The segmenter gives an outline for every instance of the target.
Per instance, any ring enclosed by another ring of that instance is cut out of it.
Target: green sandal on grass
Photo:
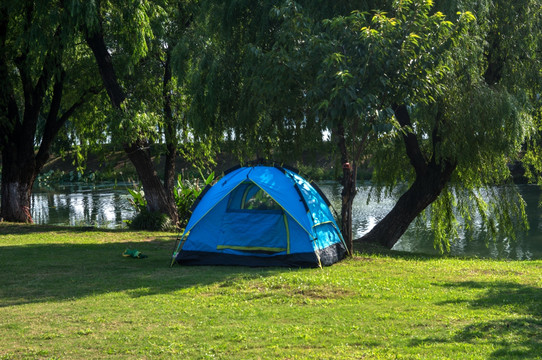
[[[126,257],[139,258],[137,259],[147,258],[148,256],[144,254],[137,250],[126,249],[123,253],[122,256]]]

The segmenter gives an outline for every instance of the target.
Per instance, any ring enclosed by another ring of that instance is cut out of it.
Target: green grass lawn
[[[361,249],[353,258],[323,269],[250,268],[240,267],[168,267],[176,234],[10,224],[0,224],[0,359],[142,359],[163,358],[188,359],[542,359],[542,261],[503,261],[426,256]],[[150,256],[145,259],[124,258],[120,255],[127,248],[135,248]]]

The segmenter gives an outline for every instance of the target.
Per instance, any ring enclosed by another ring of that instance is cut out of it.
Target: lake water
[[[530,230],[526,233],[520,233],[515,240],[507,239],[501,239],[497,241],[487,241],[486,233],[480,229],[475,229],[467,235],[451,242],[450,255],[460,255],[523,260],[542,259],[542,210],[539,206],[542,192],[537,185],[519,185],[518,189],[527,205],[526,209]],[[353,230],[355,238],[359,238],[367,232],[391,210],[401,193],[383,198],[380,202],[372,201],[366,203],[370,190],[370,185],[362,185],[358,187],[358,192],[353,205]],[[407,231],[396,244],[393,249],[403,251],[430,254],[440,254],[439,250],[435,249],[433,245],[433,234],[427,225],[423,224],[412,223]],[[320,187],[333,204],[336,210],[340,210],[340,195],[342,187],[336,183],[323,183]]]
[[[92,226],[110,228],[120,228],[125,227],[125,221],[135,216],[135,211],[129,201],[130,197],[127,188],[133,188],[131,184],[106,183],[97,185],[81,184],[57,185],[53,187],[35,187],[32,198],[31,214],[35,223],[40,224],[79,226]]]
[[[32,215],[35,223],[77,226],[84,225],[109,228],[125,227],[125,222],[136,214],[129,202],[130,197],[127,191],[131,184],[101,184],[97,185],[81,184],[58,185],[53,188],[36,188],[32,196]],[[463,255],[484,257],[518,259],[542,259],[542,211],[538,205],[542,193],[538,186],[521,185],[520,190],[527,204],[527,211],[531,230],[526,234],[520,234],[515,242],[508,239],[486,243],[482,231],[476,231],[452,243],[450,253],[454,255]],[[367,197],[370,187],[361,184],[353,206],[353,224],[355,238],[360,237],[372,228],[393,206],[397,198],[393,195],[382,199],[378,204],[375,200],[367,203]],[[440,253],[433,246],[433,237],[430,230],[424,225],[411,224],[409,229],[395,246],[394,250],[432,254]],[[335,182],[325,182],[320,184],[322,190],[334,205],[335,209],[340,210],[340,185]]]

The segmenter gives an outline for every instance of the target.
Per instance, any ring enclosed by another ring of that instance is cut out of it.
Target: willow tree
[[[324,19],[348,15],[354,10],[360,8],[368,10],[383,2],[373,1],[285,1],[278,3],[274,1],[257,2],[242,0],[230,1],[208,2],[205,19],[207,29],[211,28],[202,44],[203,51],[198,62],[199,69],[193,82],[194,101],[192,110],[204,115],[208,127],[216,127],[235,135],[239,157],[265,157],[292,163],[306,154],[321,153],[323,148],[329,148],[323,139],[328,132],[343,134],[338,144],[343,155],[347,147],[347,137],[354,131],[356,136],[366,128],[360,123],[351,127],[349,123],[329,121],[330,117],[350,116],[348,120],[359,119],[361,105],[355,108],[347,105],[352,100],[350,90],[333,90],[333,83],[337,81],[335,70],[331,75],[323,74],[322,63],[333,64],[328,55],[344,45],[342,39],[332,40],[328,33],[329,28],[323,23]],[[342,230],[351,246],[351,210],[356,177],[349,171],[344,173],[345,190],[349,197],[342,209]],[[334,100],[323,101],[323,92],[334,91]],[[340,81],[345,80],[350,74],[344,72]],[[347,44],[356,52],[356,44]],[[344,155],[343,163],[349,162]]]
[[[437,9],[431,1],[406,0],[385,4],[387,12],[371,10],[382,4],[336,2],[332,5],[313,2],[254,3],[239,1],[213,2],[205,13],[207,28],[214,28],[202,40],[202,53],[196,79],[191,82],[195,90],[193,109],[205,115],[206,125],[232,131],[238,139],[256,149],[270,148],[267,154],[277,155],[277,148],[310,148],[325,131],[330,131],[337,143],[343,166],[343,183],[342,230],[348,240],[352,240],[351,223],[351,205],[356,194],[355,175],[357,166],[364,158],[375,170],[374,180],[389,190],[401,182],[410,185],[392,211],[363,239],[392,247],[408,227],[430,204],[430,219],[436,234],[437,246],[446,246],[457,229],[458,217],[465,217],[467,225],[475,220],[471,212],[478,213],[494,234],[502,230],[510,234],[514,220],[521,224],[522,201],[501,199],[499,192],[487,203],[476,190],[485,185],[504,183],[510,178],[507,163],[517,155],[532,127],[525,78],[516,73],[536,58],[536,49],[530,45],[525,48],[512,46],[514,42],[526,44],[532,36],[521,37],[527,28],[536,32],[537,17],[530,17],[536,1],[524,1],[510,7],[498,2],[439,2]]]
[[[383,12],[366,12],[354,11],[345,15],[329,13],[330,18],[326,19],[315,8],[305,8],[294,2],[286,2],[283,6],[274,8],[275,20],[273,43],[268,49],[261,46],[252,51],[258,55],[257,66],[250,66],[256,73],[253,77],[266,86],[258,86],[257,99],[281,98],[273,93],[285,93],[294,87],[301,95],[295,103],[302,110],[299,114],[308,128],[331,132],[333,141],[337,144],[343,171],[343,184],[341,214],[342,232],[351,251],[353,246],[352,225],[352,204],[356,194],[356,171],[363,157],[370,158],[380,146],[399,137],[397,133],[402,126],[393,115],[396,108],[395,102],[428,103],[440,89],[447,66],[444,60],[466,32],[467,16],[451,23],[440,13],[431,14],[431,3],[403,1],[396,4],[392,11],[397,17],[388,16]],[[272,109],[289,109],[288,102],[266,100],[264,104]],[[284,80],[288,71],[294,86]],[[310,139],[300,139],[303,145],[310,143]],[[281,122],[289,115],[282,115]]]
[[[114,112],[110,118],[113,140],[120,143],[136,170],[144,191],[148,211],[166,213],[173,221],[177,222],[177,213],[172,191],[175,171],[175,158],[177,150],[179,126],[184,110],[178,90],[183,81],[186,58],[185,33],[191,26],[193,2],[175,1],[144,1],[132,2],[118,1],[108,2],[64,1],[63,5],[72,15],[73,26],[80,31],[86,43],[93,53],[101,79],[109,97]],[[163,137],[166,143],[166,164],[163,184],[156,170],[150,147],[156,142],[161,142]]]
[[[388,128],[390,110],[386,108],[384,94],[389,98],[390,80],[387,71],[398,71],[398,67],[421,55],[422,49],[409,46],[416,38],[406,38],[403,54],[397,54],[401,43],[394,43],[392,37],[414,25],[433,35],[425,46],[432,46],[442,39],[461,36],[459,31],[453,32],[442,16],[429,17],[427,8],[418,15],[400,22],[389,21],[384,14],[376,14],[375,21],[385,34],[360,30],[371,22],[363,12],[350,13],[358,7],[368,10],[377,4],[337,2],[333,4],[285,2],[279,5],[267,2],[259,3],[257,7],[242,1],[212,3],[207,22],[222,25],[209,39],[207,48],[215,50],[201,60],[202,70],[197,74],[206,78],[195,82],[199,85],[194,109],[201,109],[207,119],[218,119],[209,125],[231,127],[243,143],[259,152],[266,147],[268,156],[280,154],[280,149],[286,149],[289,158],[310,149],[318,149],[324,132],[331,131],[337,143],[343,166],[342,230],[347,242],[352,250],[352,203],[356,193],[356,170],[362,156],[366,156],[369,144],[379,136],[390,136],[376,132]],[[418,74],[403,81],[427,83],[438,76],[442,62],[432,64],[427,59],[423,65],[430,65],[426,71],[427,80]],[[400,11],[407,11],[412,4],[400,4]]]
[[[542,184],[542,99],[539,92],[542,87],[542,61],[540,61],[540,54],[542,47],[541,27],[542,23],[542,1],[521,0],[512,4],[500,2],[492,9],[494,14],[499,8],[501,12],[507,12],[509,16],[502,16],[491,19],[492,14],[488,14],[488,21],[487,25],[488,31],[491,35],[490,42],[494,51],[488,54],[488,65],[485,77],[490,81],[511,84],[519,83],[518,89],[523,91],[525,97],[531,105],[531,110],[536,126],[536,130],[531,138],[526,142],[524,155],[520,159],[525,171],[525,175],[528,180]]]
[[[51,5],[49,1],[3,1],[0,7],[0,75],[2,82],[0,89],[0,150],[2,154],[1,216],[5,221],[32,222],[30,212],[32,187],[36,178],[48,159],[53,142],[68,120],[74,116],[101,88],[92,75],[93,66],[90,53],[81,45],[80,40],[69,26],[69,15],[59,7]]]
[[[390,191],[400,183],[408,183],[408,188],[391,211],[361,240],[375,242],[391,248],[414,220],[426,209],[435,235],[435,245],[443,249],[457,233],[461,223],[470,226],[480,218],[491,234],[514,236],[515,227],[525,225],[523,200],[512,188],[495,188],[490,186],[510,182],[509,162],[517,157],[525,140],[532,130],[531,105],[536,93],[532,68],[536,65],[536,42],[540,20],[535,1],[523,1],[509,7],[500,2],[483,3],[466,1],[460,3],[442,2],[438,5],[449,14],[437,11],[432,1],[396,1],[389,11],[355,12],[347,16],[337,16],[324,21],[324,28],[313,25],[298,32],[297,43],[306,46],[323,59],[316,81],[308,91],[307,99],[318,106],[318,117],[336,136],[344,165],[342,220],[345,239],[351,239],[351,203],[355,194],[355,168],[363,155],[375,170],[374,179],[376,184]],[[291,19],[296,23],[312,16],[301,9]],[[289,55],[294,59],[304,53],[296,52]],[[480,192],[481,187],[487,189],[486,199]]]
[[[199,125],[229,134],[229,138],[236,140],[235,151],[239,158],[267,157],[275,160],[291,162],[303,155],[321,148],[323,134],[326,130],[312,104],[308,102],[309,91],[316,77],[322,56],[315,47],[305,45],[306,31],[313,32],[313,26],[321,27],[321,20],[329,17],[347,14],[359,7],[370,9],[379,1],[308,1],[292,2],[235,0],[230,1],[203,1],[200,21],[202,32],[200,38],[200,53],[194,63],[196,71],[190,81],[190,92],[193,96],[191,113],[201,120]],[[307,9],[311,17],[299,12],[300,8]]]
[[[513,237],[517,226],[524,226],[524,202],[511,187],[495,188],[494,185],[510,183],[511,176],[508,164],[517,158],[533,128],[531,107],[537,91],[533,85],[532,69],[536,62],[537,47],[534,40],[540,35],[540,1],[522,1],[511,4],[501,1],[486,3],[465,1],[441,3],[442,8],[452,9],[449,19],[454,20],[456,10],[473,13],[466,33],[452,42],[442,56],[434,60],[442,63],[442,75],[422,88],[421,96],[411,97],[412,91],[420,91],[416,82],[403,82],[416,68],[418,58],[399,67],[399,71],[387,72],[393,94],[390,104],[397,122],[396,135],[392,140],[375,148],[373,160],[378,181],[393,187],[399,179],[408,182],[410,188],[399,198],[394,208],[361,240],[378,242],[390,248],[396,243],[412,221],[430,205],[428,216],[435,234],[435,245],[441,249],[449,246],[449,241],[456,236],[460,222],[470,227],[474,222],[477,214],[493,238],[499,234]],[[434,49],[426,46],[428,34],[414,31],[412,35],[414,48],[430,52]],[[485,200],[479,192],[482,187],[488,191]],[[399,21],[407,20],[406,14],[396,14]],[[413,75],[424,75],[424,69],[418,69]],[[384,35],[383,29],[374,29]],[[424,5],[429,9],[431,1]]]

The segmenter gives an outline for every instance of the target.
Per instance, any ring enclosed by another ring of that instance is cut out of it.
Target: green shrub
[[[147,201],[142,187],[135,187],[132,189],[127,189],[131,196],[129,200],[136,212],[136,216],[131,220],[125,221],[130,228],[138,230],[163,230],[161,231],[173,230],[174,226],[167,215],[155,212],[149,212],[147,208]],[[177,184],[174,189],[174,194],[179,220],[179,227],[185,227],[191,214],[191,209],[194,203],[205,187],[214,181],[214,171],[205,179],[200,171],[201,179],[189,180],[183,180],[181,174],[178,175]]]
[[[158,212],[149,212],[146,208],[142,211],[138,212],[134,218],[130,221],[128,221],[128,225],[131,229],[138,230],[161,231],[171,231],[174,227],[168,215]]]
[[[150,212],[147,208],[147,201],[144,196],[144,190],[140,187],[136,187],[133,190],[128,188],[128,191],[132,197],[129,201],[136,211],[136,216],[131,220],[126,221],[126,222],[130,228],[135,230],[166,231],[174,230],[174,225],[168,215],[158,212]]]
[[[130,203],[134,208],[137,213],[140,213],[147,210],[147,201],[145,198],[143,189],[139,185],[139,187],[134,185],[134,189],[127,189],[130,194],[132,197],[129,201]]]
[[[181,228],[186,226],[191,214],[191,208],[206,186],[211,184],[214,180],[214,171],[206,178],[204,178],[200,171],[201,183],[199,179],[187,180],[183,180],[181,174],[178,175],[177,185],[175,186],[174,193],[179,220],[179,225]]]

